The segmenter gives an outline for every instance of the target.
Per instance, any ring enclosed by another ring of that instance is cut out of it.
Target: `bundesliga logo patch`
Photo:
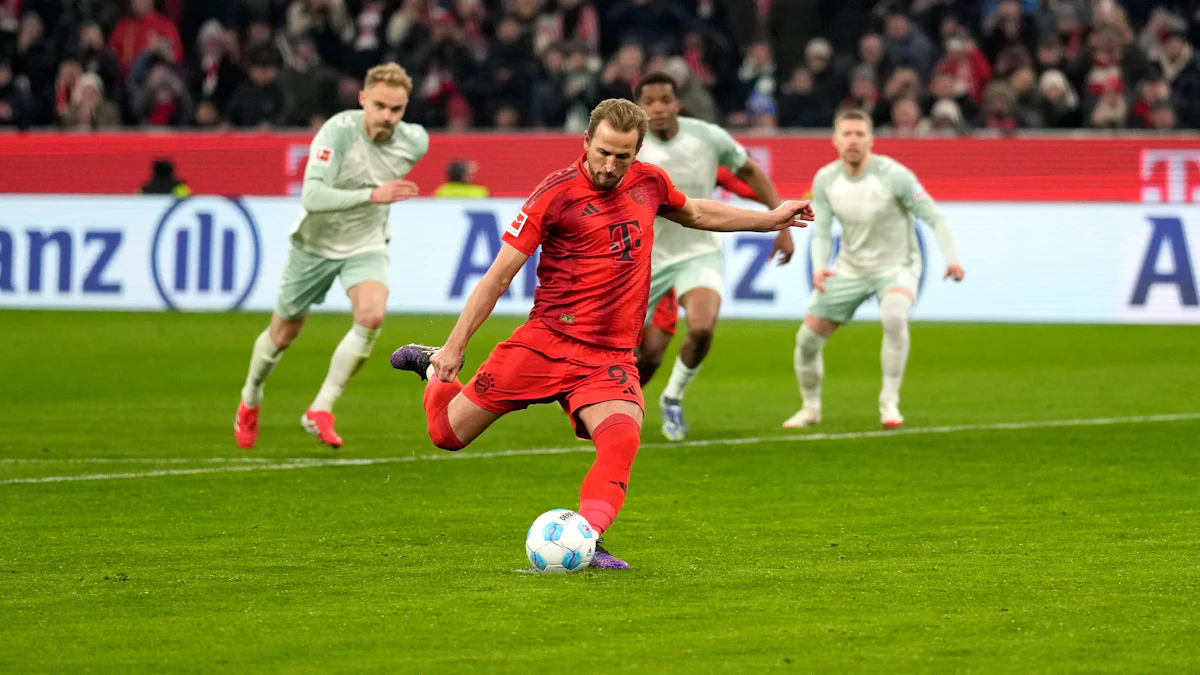
[[[327,165],[331,162],[333,155],[333,150],[326,148],[314,148],[313,161],[319,164]]]

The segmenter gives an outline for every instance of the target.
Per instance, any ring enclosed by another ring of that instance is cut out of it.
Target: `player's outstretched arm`
[[[814,219],[813,209],[806,200],[784,202],[770,211],[764,212],[737,208],[714,200],[694,199],[688,198],[681,209],[663,216],[686,227],[695,229],[719,232],[754,231],[762,232],[779,231],[791,227],[806,227],[806,222]]]
[[[938,245],[947,263],[947,269],[943,278],[951,278],[956,282],[964,280],[965,272],[959,260],[955,239],[947,220],[930,195],[921,187],[914,174],[906,170],[901,176],[899,197],[904,208],[928,225],[933,232]]]
[[[772,209],[778,206],[781,200],[775,187],[766,172],[753,160],[747,159],[741,168],[737,172],[736,176],[749,186],[753,192],[756,200]],[[786,229],[780,231],[777,235],[773,246],[772,258],[778,258],[780,264],[787,264],[791,259],[794,253],[794,244],[790,231]]]
[[[493,311],[498,300],[505,292],[529,256],[507,243],[503,243],[500,252],[481,280],[470,295],[446,343],[432,358],[432,364],[439,379],[446,382],[454,380],[461,366],[466,347],[474,334]]]

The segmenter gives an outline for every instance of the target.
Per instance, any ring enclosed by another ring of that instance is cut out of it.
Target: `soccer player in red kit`
[[[807,201],[786,202],[771,212],[748,211],[711,201],[690,199],[677,190],[661,169],[635,160],[648,126],[648,116],[635,104],[625,99],[608,99],[593,110],[585,140],[585,153],[574,165],[549,175],[528,199],[518,216],[503,234],[503,247],[469,298],[451,334],[442,348],[406,344],[392,355],[392,365],[429,380],[423,395],[429,434],[435,446],[449,450],[463,449],[501,416],[536,403],[558,402],[571,417],[577,436],[594,440],[597,458],[582,483],[579,512],[599,534],[607,530],[624,504],[631,468],[639,446],[644,404],[633,351],[638,344],[647,309],[654,218],[658,213],[688,227],[714,231],[776,231],[814,219]],[[538,287],[530,319],[495,349],[464,388],[457,378],[467,345],[528,258],[541,246]],[[591,567],[625,569],[629,566],[598,545]]]

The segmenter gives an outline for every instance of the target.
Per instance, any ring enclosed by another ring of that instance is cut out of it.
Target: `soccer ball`
[[[595,552],[597,535],[585,518],[571,510],[556,509],[540,515],[529,528],[526,541],[526,553],[535,570],[540,573],[561,574],[585,569],[590,564]]]

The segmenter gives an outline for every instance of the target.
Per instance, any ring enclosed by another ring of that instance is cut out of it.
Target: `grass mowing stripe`
[[[1200,419],[1200,412],[1120,417],[1112,417],[943,426],[861,432],[775,436],[643,444],[642,449],[704,447],[718,445],[749,445],[767,443],[854,440],[916,435],[929,435],[985,431],[999,431],[1129,424],[1147,424]],[[289,460],[283,463],[229,464],[207,468],[160,470],[156,471],[9,479],[0,481],[1,485],[128,479],[217,473],[299,469],[334,466],[361,466],[407,462],[476,459],[563,454],[592,451],[591,445],[580,445],[570,447],[519,449],[479,453],[464,453],[377,458]],[[213,460],[197,459],[198,463]]]

